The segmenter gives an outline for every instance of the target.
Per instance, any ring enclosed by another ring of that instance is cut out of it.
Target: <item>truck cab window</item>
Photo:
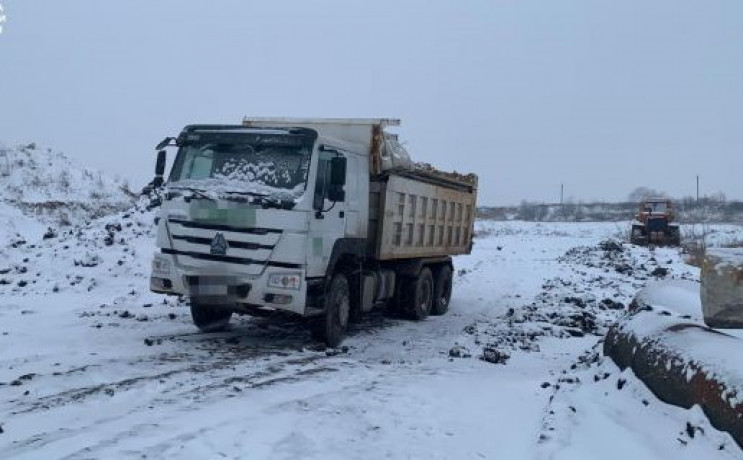
[[[189,177],[193,179],[204,179],[210,177],[212,173],[212,169],[214,158],[213,151],[207,150],[196,155],[192,156],[186,168],[189,174]]]

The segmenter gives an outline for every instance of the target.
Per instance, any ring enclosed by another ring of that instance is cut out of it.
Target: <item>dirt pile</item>
[[[633,247],[614,240],[607,240],[593,246],[584,246],[572,248],[559,258],[558,262],[567,266],[569,274],[548,279],[543,283],[541,291],[531,303],[508,308],[507,312],[496,320],[473,323],[464,328],[464,332],[481,352],[479,356],[486,360],[496,350],[506,354],[512,350],[539,351],[539,339],[543,337],[570,338],[591,335],[602,337],[616,321],[626,314],[627,307],[638,290],[650,281],[661,279],[692,279],[693,275],[681,262],[678,254],[667,249],[651,250]]]

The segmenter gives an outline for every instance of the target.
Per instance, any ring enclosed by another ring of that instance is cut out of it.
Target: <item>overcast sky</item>
[[[695,195],[695,176],[700,175],[702,193],[724,192],[728,198],[743,198],[743,1],[609,0],[328,1],[44,0],[0,0],[7,16],[0,39],[0,141],[8,145],[32,141],[58,149],[105,172],[127,176],[134,187],[142,186],[153,176],[155,143],[190,123],[238,123],[243,116],[401,117],[400,133],[414,159],[444,168],[480,174],[480,205],[516,204],[523,200],[558,202],[561,182],[565,184],[565,197],[580,201],[625,199],[636,186],[649,186],[676,196]]]

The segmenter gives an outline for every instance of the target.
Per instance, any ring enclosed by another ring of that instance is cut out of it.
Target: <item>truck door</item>
[[[327,265],[335,242],[344,237],[346,225],[346,203],[348,196],[343,200],[334,202],[328,199],[331,182],[331,159],[343,154],[336,152],[318,151],[318,163],[316,179],[314,186],[314,195],[313,204],[314,212],[310,218],[308,257],[308,277],[322,276],[326,275]]]

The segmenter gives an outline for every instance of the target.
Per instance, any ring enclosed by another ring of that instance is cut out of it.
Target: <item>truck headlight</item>
[[[269,287],[286,289],[299,290],[301,282],[301,274],[297,273],[274,273],[269,276],[267,284]]]
[[[168,259],[162,258],[156,256],[152,262],[152,272],[158,274],[166,274],[166,275],[170,273],[170,262]]]

